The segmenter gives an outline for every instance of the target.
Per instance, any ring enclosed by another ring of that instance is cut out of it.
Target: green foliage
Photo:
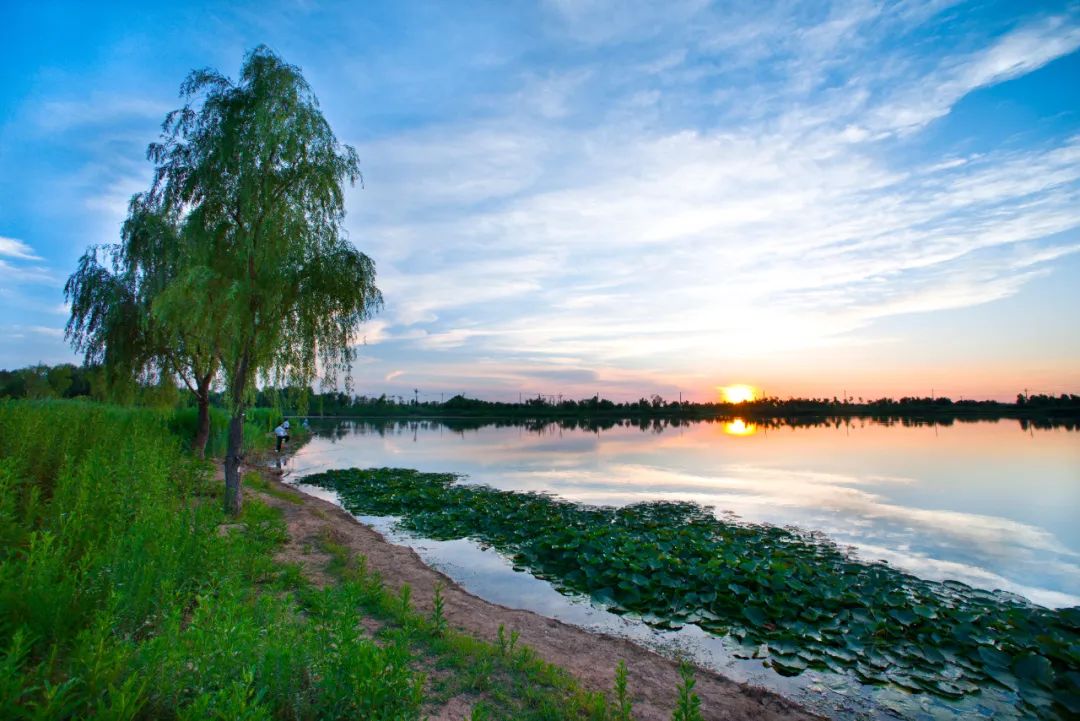
[[[267,449],[273,446],[272,430],[281,420],[281,415],[272,409],[254,408],[246,412],[243,430],[244,446],[249,449]],[[223,409],[213,407],[209,409],[210,421],[210,431],[205,451],[208,457],[222,457],[226,451],[229,422],[229,416]],[[197,409],[193,407],[179,408],[168,415],[169,429],[187,442],[193,437],[197,426]]]
[[[677,698],[676,707],[672,716],[672,721],[703,721],[700,709],[700,698],[692,691],[696,683],[694,678],[693,669],[687,662],[683,661],[679,665],[680,683],[677,689]]]
[[[134,202],[175,232],[178,260],[152,307],[167,328],[186,328],[182,319],[201,318],[193,333],[200,349],[211,347],[213,360],[221,364],[234,431],[230,433],[226,461],[225,510],[234,515],[240,512],[239,458],[244,445],[240,425],[259,378],[305,385],[321,372],[327,381],[349,368],[356,354],[351,334],[381,303],[372,261],[348,241],[343,230],[345,180],[353,184],[360,176],[356,151],[338,143],[300,70],[261,45],[246,56],[237,83],[209,68],[192,72],[180,87],[186,105],[166,116],[160,142],[149,145],[148,156],[155,165],[153,188]]]
[[[401,517],[404,528],[441,541],[469,537],[494,546],[517,564],[571,592],[586,594],[616,613],[631,613],[662,629],[693,623],[712,633],[741,641],[747,658],[765,644],[766,663],[781,674],[795,675],[810,667],[854,674],[865,683],[886,684],[951,700],[990,686],[1017,692],[1025,714],[1036,719],[1063,715],[1080,679],[1080,609],[1048,610],[1002,592],[982,591],[958,582],[930,583],[883,564],[863,563],[821,535],[717,518],[709,509],[688,503],[644,503],[617,509],[576,505],[541,494],[499,491],[488,487],[455,484],[456,476],[397,469],[349,470],[310,475],[304,481],[336,490],[351,512]]]
[[[213,718],[226,719],[417,718],[420,704],[418,677],[411,670],[408,647],[375,644],[358,629],[356,608],[363,590],[352,583],[316,592],[300,582],[296,568],[276,564],[273,557],[284,537],[284,524],[273,508],[250,502],[237,522],[224,526],[220,507],[200,501],[209,467],[183,454],[181,441],[169,431],[168,414],[79,402],[0,402],[6,432],[0,436],[0,696],[0,717],[7,719],[68,718]]]
[[[145,193],[132,197],[119,244],[89,247],[64,286],[65,296],[72,308],[65,335],[77,351],[83,353],[85,365],[100,364],[111,396],[119,396],[137,384],[158,391],[146,400],[159,407],[174,406],[179,393],[172,378],[179,376],[204,408],[209,401],[210,388],[218,370],[222,328],[214,306],[201,308],[193,313],[191,307],[180,309],[174,287],[189,265],[186,230],[178,212]]]
[[[349,335],[381,303],[371,260],[348,243],[341,226],[344,213],[343,183],[360,178],[356,150],[338,143],[300,71],[262,46],[247,54],[237,83],[210,69],[193,71],[180,87],[188,104],[166,116],[161,142],[150,145],[148,155],[155,164],[155,180],[146,202],[183,218],[184,267],[167,291],[168,304],[194,316],[211,307],[224,341],[220,350],[232,409],[243,408],[259,374],[272,374],[304,385],[316,376],[316,363],[327,375],[348,365],[355,354]]]
[[[90,395],[98,369],[94,367],[80,367],[67,363],[53,366],[38,364],[12,370],[0,370],[0,398],[31,399],[68,398]]]

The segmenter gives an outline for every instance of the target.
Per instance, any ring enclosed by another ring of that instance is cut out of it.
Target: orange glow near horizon
[[[717,387],[726,403],[741,403],[751,401],[756,397],[757,390],[752,386],[740,384]]]
[[[754,423],[747,423],[742,419],[737,419],[723,424],[723,432],[729,435],[742,437],[754,435],[757,431],[757,425]]]

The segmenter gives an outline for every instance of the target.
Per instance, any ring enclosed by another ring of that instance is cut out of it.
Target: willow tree
[[[212,384],[219,368],[218,351],[220,330],[210,318],[170,312],[174,305],[168,302],[170,289],[186,266],[184,228],[177,216],[141,193],[132,198],[122,230],[120,243],[89,248],[66,283],[64,292],[72,310],[66,330],[67,339],[84,355],[84,363],[103,366],[108,386],[114,388],[148,376],[179,377],[195,397],[199,413],[192,448],[202,455],[209,436],[209,404]]]
[[[236,514],[241,510],[240,464],[242,455],[244,413],[259,382],[305,386],[319,377],[332,383],[342,371],[348,386],[355,330],[381,303],[373,262],[349,243],[344,230],[344,182],[355,183],[360,176],[356,150],[337,141],[301,71],[262,46],[247,54],[237,83],[208,68],[191,73],[180,88],[185,105],[166,116],[161,142],[151,145],[147,155],[156,165],[149,201],[182,218],[186,265],[158,305],[163,318],[185,314],[212,317],[224,340],[219,351],[231,415],[226,460],[226,511]]]

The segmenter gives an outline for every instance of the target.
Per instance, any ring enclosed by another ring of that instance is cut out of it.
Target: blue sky
[[[303,69],[337,135],[360,152],[366,185],[348,193],[350,239],[376,261],[387,308],[358,335],[366,340],[354,372],[359,393],[467,393],[513,399],[519,391],[626,398],[651,393],[711,399],[716,385],[747,381],[775,394],[937,394],[1008,397],[1023,389],[1062,392],[1080,390],[1080,58],[1080,3],[949,1],[797,3],[618,2],[550,2],[198,4],[5,3],[0,38],[5,50],[0,106],[0,368],[74,359],[64,342],[63,282],[87,244],[116,242],[128,199],[150,183],[145,151],[190,69],[209,65],[235,77],[244,52],[262,42]]]

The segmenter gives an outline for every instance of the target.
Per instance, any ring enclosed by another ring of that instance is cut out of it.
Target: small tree
[[[91,247],[80,259],[78,266],[65,285],[65,294],[72,307],[66,331],[67,337],[77,351],[83,352],[85,364],[103,364],[107,384],[114,389],[129,386],[134,379],[154,376],[159,386],[176,374],[197,399],[198,419],[192,449],[202,455],[210,433],[209,408],[211,386],[218,372],[221,329],[211,314],[176,313],[175,284],[188,263],[182,225],[176,215],[141,193],[132,197],[120,244]]]
[[[184,267],[156,307],[163,317],[173,318],[186,313],[201,317],[212,316],[224,339],[219,351],[231,416],[226,459],[226,511],[235,514],[241,509],[240,473],[244,414],[258,380],[283,385],[306,385],[320,375],[328,383],[352,366],[354,329],[382,303],[372,261],[347,241],[342,226],[344,215],[343,183],[360,178],[356,150],[338,143],[298,67],[287,64],[263,46],[247,55],[237,84],[210,68],[193,72],[180,88],[186,105],[166,116],[161,142],[150,146],[148,156],[156,164],[154,184],[147,202],[183,219]]]

